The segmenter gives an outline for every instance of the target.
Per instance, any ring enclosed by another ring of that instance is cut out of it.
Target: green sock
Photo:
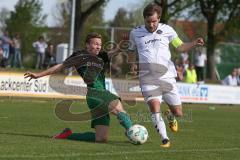
[[[132,126],[132,122],[130,118],[126,113],[122,112],[121,112],[119,113],[118,113],[117,117],[121,125],[127,130],[128,129]]]
[[[72,133],[67,139],[71,140],[82,141],[95,142],[95,133],[91,132],[87,132],[83,133]]]

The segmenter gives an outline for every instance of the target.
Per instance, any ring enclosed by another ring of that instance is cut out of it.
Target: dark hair
[[[155,13],[157,13],[159,18],[160,18],[161,14],[162,14],[162,10],[161,6],[158,5],[154,3],[151,3],[149,4],[144,8],[143,15],[144,18],[151,16]]]
[[[42,40],[40,39],[44,40],[44,37],[43,36],[39,36],[38,39],[38,40]]]
[[[101,34],[95,33],[97,32],[91,32],[93,33],[89,33],[86,37],[85,43],[90,43],[90,40],[94,38],[100,38],[101,39],[102,38]]]

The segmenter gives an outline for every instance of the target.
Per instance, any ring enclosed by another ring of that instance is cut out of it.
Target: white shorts
[[[159,85],[145,85],[145,84],[140,86],[141,88],[142,93],[146,103],[147,102],[150,100],[154,99],[158,99],[160,103],[163,101],[170,105],[174,106],[179,105],[181,105],[181,101],[176,84],[176,82],[175,78],[171,78],[169,79],[165,79],[158,82]]]

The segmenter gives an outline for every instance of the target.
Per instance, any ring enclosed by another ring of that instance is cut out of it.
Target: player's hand
[[[133,75],[137,75],[137,70],[138,68],[136,64],[131,64],[130,67],[130,73]]]
[[[39,78],[39,75],[35,73],[29,72],[27,72],[24,74],[24,78],[29,78],[29,82],[31,79],[35,79]]]
[[[197,46],[203,46],[204,45],[204,41],[203,38],[198,38],[194,41],[194,45]]]

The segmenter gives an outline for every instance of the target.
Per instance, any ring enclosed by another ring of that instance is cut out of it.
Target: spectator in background
[[[3,53],[2,44],[2,40],[0,38],[0,67],[2,67]]]
[[[188,67],[189,63],[189,56],[187,52],[184,52],[180,54],[181,63],[183,64],[184,70],[186,70],[189,66]]]
[[[7,67],[13,67],[14,65],[14,64],[15,50],[13,42],[11,41],[10,45],[9,46],[9,54],[8,63]]]
[[[237,71],[237,80],[239,86],[240,84],[240,68],[238,68]]]
[[[16,34],[13,39],[14,48],[15,48],[14,63],[14,67],[24,68],[23,67],[22,63],[21,50],[21,44],[20,35],[18,34]]]
[[[232,73],[226,77],[224,79],[222,82],[223,85],[236,86],[238,85],[238,78],[237,80],[238,73],[238,69],[236,68],[235,67],[232,71]]]
[[[122,66],[124,59],[123,61],[123,57],[122,54],[118,54],[114,56],[113,57],[111,63],[111,76],[118,77],[122,74]]]
[[[0,67],[2,67],[3,54],[3,50],[0,46]]]
[[[0,46],[0,62],[2,60],[3,54],[3,50]]]
[[[117,44],[111,42],[104,46],[104,50],[107,52],[109,52],[113,53],[111,57],[110,64],[106,64],[109,65],[104,67],[109,68],[108,72],[109,72],[112,78],[120,77],[122,73],[123,66],[124,60],[123,54],[121,52],[122,49],[125,49],[124,46],[127,41],[125,40],[126,38],[124,33],[123,38],[124,39]]]
[[[184,75],[184,82],[189,83],[196,83],[197,81],[197,76],[196,71],[193,64],[191,63],[189,63],[189,67],[185,70]]]
[[[44,64],[46,68],[48,68],[54,65],[55,65],[55,58],[54,49],[54,45],[50,42],[48,42],[45,54],[46,54],[46,56]]]
[[[3,55],[2,66],[5,67],[8,65],[8,60],[9,56],[10,46],[11,40],[7,31],[4,31],[4,33],[2,37],[1,36],[2,43]]]
[[[36,49],[35,50],[37,57],[36,67],[34,68],[38,69],[42,69],[44,64],[45,54],[45,50],[46,52],[47,45],[45,41],[43,36],[40,36],[38,39],[38,41],[34,42],[32,46]]]
[[[184,67],[182,61],[181,61],[178,59],[176,59],[175,62],[175,66],[177,73],[177,75],[176,80],[179,81],[183,81],[184,78],[183,73],[185,72]]]
[[[197,49],[196,47],[195,62],[195,66],[197,77],[198,84],[199,83],[204,83],[204,69],[206,62],[207,59],[206,54],[203,54],[203,47],[198,47]]]

